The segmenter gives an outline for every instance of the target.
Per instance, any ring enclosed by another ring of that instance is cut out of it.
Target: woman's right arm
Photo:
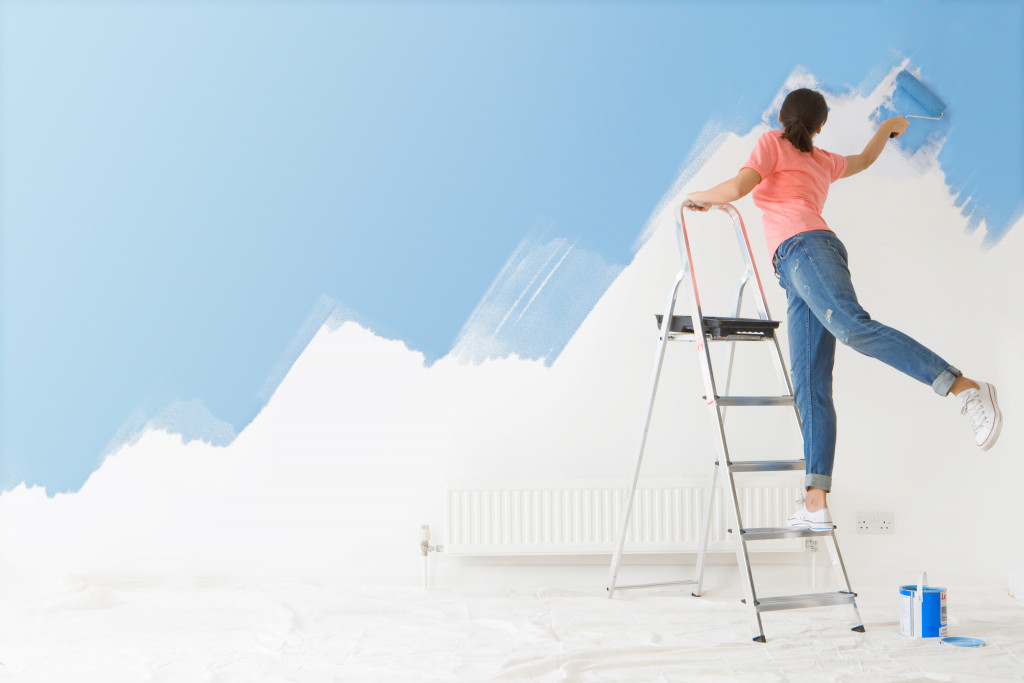
[[[712,205],[729,203],[737,200],[749,194],[762,179],[758,172],[749,167],[743,167],[736,176],[723,182],[709,190],[691,193],[686,196],[683,205],[687,209],[697,211],[708,211]]]
[[[849,177],[864,170],[874,163],[881,153],[890,137],[898,137],[903,134],[910,122],[904,116],[897,116],[884,121],[861,153],[857,155],[846,156],[847,166],[841,178]]]

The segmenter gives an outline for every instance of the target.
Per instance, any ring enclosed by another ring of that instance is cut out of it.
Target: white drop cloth
[[[942,645],[936,639],[912,640],[898,635],[898,594],[895,587],[862,590],[859,602],[867,633],[850,632],[848,606],[764,614],[768,644],[752,643],[747,610],[737,601],[738,588],[722,588],[695,599],[683,590],[623,593],[609,601],[599,590],[467,591],[372,587],[355,588],[307,581],[237,579],[144,581],[75,579],[5,590],[0,607],[0,681],[202,682],[459,681],[1015,681],[1024,679],[1024,605],[996,588],[950,595],[950,634],[985,639],[988,646],[970,650]]]

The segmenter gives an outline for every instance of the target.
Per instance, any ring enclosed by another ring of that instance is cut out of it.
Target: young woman
[[[970,379],[937,355],[909,337],[872,319],[858,302],[851,280],[845,247],[820,216],[831,183],[863,171],[876,160],[891,137],[899,137],[910,123],[902,115],[884,121],[860,154],[845,157],[814,147],[813,139],[824,127],[829,112],[824,97],[816,91],[801,88],[788,94],[778,117],[783,129],[763,133],[748,160],[736,176],[707,191],[690,193],[683,205],[693,211],[708,211],[712,205],[733,202],[753,191],[754,204],[762,211],[765,232],[775,272],[786,293],[791,372],[798,411],[801,415],[807,491],[804,505],[789,518],[789,525],[821,530],[833,528],[825,496],[830,490],[836,442],[836,416],[832,395],[832,373],[837,339],[861,353],[880,360],[930,386],[940,397],[952,393],[960,399],[961,413],[970,420],[977,445],[986,451],[997,441],[1002,421],[993,385]]]

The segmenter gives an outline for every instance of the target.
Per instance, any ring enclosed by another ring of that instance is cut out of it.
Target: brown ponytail
[[[782,137],[791,142],[800,152],[812,152],[813,148],[812,140],[814,132],[818,130],[827,120],[828,108],[824,97],[818,92],[804,88],[791,91],[785,99],[780,112],[780,117],[784,130]]]

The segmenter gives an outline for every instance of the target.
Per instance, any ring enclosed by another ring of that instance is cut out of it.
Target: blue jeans
[[[837,339],[860,353],[875,358],[912,377],[931,386],[936,393],[945,397],[960,372],[934,353],[908,336],[872,319],[858,302],[851,280],[846,248],[832,231],[816,230],[801,233],[782,242],[773,258],[775,272],[787,294],[787,314],[791,371],[796,404],[800,415],[806,470],[805,485],[830,491],[836,443],[836,416],[832,394],[832,377]]]

